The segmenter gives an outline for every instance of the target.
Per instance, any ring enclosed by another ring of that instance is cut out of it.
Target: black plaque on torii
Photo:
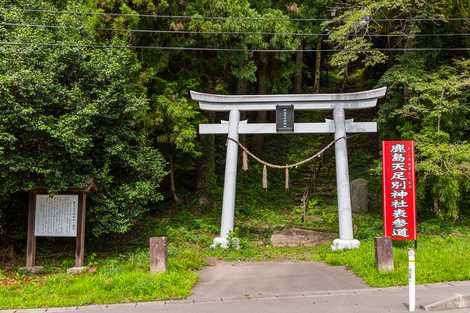
[[[292,105],[280,105],[276,106],[276,131],[279,132],[293,132],[294,130],[294,106]]]

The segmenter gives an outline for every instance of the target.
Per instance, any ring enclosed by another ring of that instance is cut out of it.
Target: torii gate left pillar
[[[238,152],[238,145],[230,139],[227,143],[227,149],[225,171],[223,201],[223,208],[227,208],[226,210],[222,209],[221,228],[220,236],[215,238],[213,244],[215,246],[227,247],[228,245],[227,239],[229,235],[230,231],[232,231],[234,227],[234,215],[236,195],[236,180],[237,174]],[[229,114],[228,137],[238,141],[239,139],[239,133],[240,111],[236,109],[232,109]]]
[[[373,90],[363,92],[334,94],[290,95],[249,95],[233,96],[205,94],[191,91],[192,99],[197,100],[202,110],[229,112],[229,123],[199,125],[199,134],[227,134],[230,138],[238,140],[239,134],[270,134],[277,133],[276,124],[268,123],[247,124],[246,121],[240,122],[240,111],[274,111],[278,105],[293,105],[294,110],[333,110],[334,120],[327,120],[323,123],[295,123],[293,133],[334,133],[337,140],[335,144],[336,171],[339,227],[339,238],[333,241],[332,249],[336,250],[357,248],[361,242],[353,238],[352,215],[346,137],[346,133],[377,132],[376,122],[355,122],[345,119],[345,109],[359,109],[376,107],[377,99],[385,95],[386,87]],[[214,239],[213,246],[229,247],[228,238],[234,226],[237,166],[238,160],[238,145],[230,139],[227,143],[227,150],[225,170],[223,204],[220,236]]]

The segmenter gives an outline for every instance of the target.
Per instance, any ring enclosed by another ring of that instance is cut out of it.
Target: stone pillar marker
[[[368,187],[368,181],[362,178],[358,178],[351,181],[351,198],[352,212],[356,212],[361,213],[368,211],[369,198]]]
[[[149,254],[150,272],[154,273],[165,272],[167,268],[167,255],[168,257],[167,241],[166,237],[151,237],[149,240]]]
[[[392,241],[390,237],[376,237],[374,242],[375,244],[375,253],[376,267],[379,272],[391,272],[394,270],[393,253]]]

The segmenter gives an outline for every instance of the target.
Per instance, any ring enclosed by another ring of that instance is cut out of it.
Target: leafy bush
[[[94,19],[64,14],[29,14],[13,8],[2,12],[4,21],[14,22],[18,20],[40,24],[55,24],[59,28],[45,29],[19,27],[10,29],[0,28],[0,40],[5,41],[28,43],[23,45],[5,45],[0,48],[0,160],[0,197],[7,199],[17,192],[44,185],[53,193],[60,192],[71,186],[84,187],[90,179],[95,179],[98,185],[98,193],[92,197],[93,203],[89,217],[93,224],[93,232],[97,235],[112,232],[124,232],[153,204],[163,198],[158,191],[159,184],[166,172],[164,159],[147,138],[145,130],[140,128],[142,117],[148,111],[148,103],[143,88],[138,84],[139,64],[134,53],[128,49],[91,49],[86,46],[95,43]],[[25,1],[22,5],[52,10],[56,9],[47,1]],[[43,42],[60,42],[59,46],[42,46]],[[80,11],[79,5],[71,5],[67,10]],[[7,213],[16,209],[5,205],[2,209]]]
[[[464,205],[468,199],[470,168],[470,145],[468,141],[468,133],[470,110],[467,104],[470,98],[470,60],[455,60],[449,64],[441,64],[437,66],[433,61],[429,65],[426,56],[412,56],[408,55],[401,58],[399,64],[389,69],[381,79],[380,84],[390,86],[391,91],[387,101],[380,111],[380,119],[385,137],[393,138],[416,139],[417,161],[417,192],[419,203],[418,207],[423,208],[441,217],[446,217],[456,220],[459,216]]]
[[[365,239],[371,239],[377,236],[383,236],[383,221],[382,217],[371,215],[366,214],[362,215],[354,215],[355,234],[355,238],[360,240]]]

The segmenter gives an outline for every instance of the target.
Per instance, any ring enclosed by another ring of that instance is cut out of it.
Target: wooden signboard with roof
[[[28,191],[28,218],[26,260],[26,267],[21,269],[26,272],[33,273],[40,272],[42,268],[35,265],[36,249],[36,237],[76,237],[75,252],[75,262],[74,267],[68,270],[69,273],[78,273],[85,270],[84,263],[85,228],[86,206],[86,201],[87,193],[92,192],[96,190],[96,185],[94,181],[90,181],[85,188],[72,187],[66,190],[66,192],[56,195],[51,196],[46,188],[36,188]]]

